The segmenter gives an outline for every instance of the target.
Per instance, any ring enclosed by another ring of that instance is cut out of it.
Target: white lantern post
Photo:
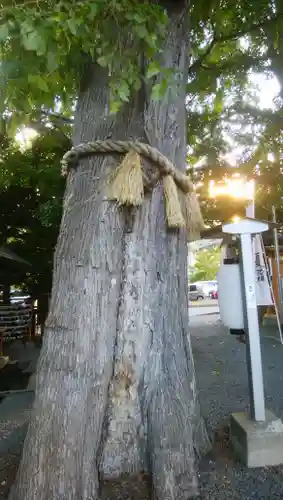
[[[236,223],[224,224],[222,228],[223,232],[233,235],[239,235],[241,244],[241,258],[243,277],[245,310],[246,314],[248,341],[246,345],[247,349],[247,359],[250,396],[250,405],[251,419],[259,422],[265,420],[265,411],[262,361],[261,354],[259,326],[257,310],[256,289],[256,284],[252,235],[259,234],[268,230],[269,228],[268,224],[255,220],[243,219]]]

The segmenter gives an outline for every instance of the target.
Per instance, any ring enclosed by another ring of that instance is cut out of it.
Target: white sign
[[[271,284],[268,278],[270,274],[266,267],[264,256],[264,252],[262,246],[262,240],[261,235],[257,234],[254,238],[253,242],[254,248],[255,268],[256,280],[256,300],[258,306],[268,306],[274,305],[271,292],[270,286]]]

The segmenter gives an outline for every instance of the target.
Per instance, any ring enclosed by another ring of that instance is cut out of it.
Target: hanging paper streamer
[[[270,287],[271,283],[269,282],[268,275],[265,263],[264,254],[261,235],[255,235],[253,243],[254,247],[255,266],[256,282],[256,297],[258,306],[269,306],[274,305],[273,301]]]

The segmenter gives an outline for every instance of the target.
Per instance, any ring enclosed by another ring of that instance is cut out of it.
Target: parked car
[[[205,297],[205,295],[202,289],[197,286],[196,284],[191,284],[193,285],[189,285],[189,300],[192,301],[203,300]]]
[[[216,280],[212,281],[214,280],[210,281],[200,281],[195,283],[203,292],[206,298],[208,298],[210,297],[210,293],[216,290],[217,290],[217,282]]]
[[[218,297],[218,290],[216,289],[212,291],[211,291],[209,295],[209,297],[212,299],[216,299],[217,301]]]

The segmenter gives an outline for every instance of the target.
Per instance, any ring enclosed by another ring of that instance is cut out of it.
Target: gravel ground
[[[263,500],[270,500],[283,499],[283,466],[257,469],[248,469],[235,462],[227,441],[227,427],[230,413],[236,411],[245,411],[248,407],[248,390],[245,346],[237,341],[218,321],[218,316],[209,316],[191,319],[192,340],[199,392],[202,409],[210,433],[216,440],[213,453],[203,459],[200,464],[199,478],[201,498],[205,500],[246,500],[250,499]],[[262,338],[262,348],[266,402],[267,408],[273,411],[278,417],[283,418],[283,346],[270,338]]]
[[[195,361],[199,391],[203,414],[207,423],[208,429],[214,441],[213,451],[199,463],[199,479],[200,499],[205,500],[247,500],[251,499],[262,500],[270,500],[283,499],[283,467],[276,467],[250,470],[234,461],[227,437],[227,428],[230,412],[246,410],[248,406],[248,391],[245,356],[245,346],[237,342],[235,338],[227,333],[226,329],[219,323],[217,315],[208,315],[204,317],[195,317],[190,320]],[[19,460],[22,444],[26,430],[28,416],[32,402],[32,393],[5,398],[0,407],[0,499],[5,499],[10,485],[13,481]],[[283,418],[283,369],[283,346],[269,338],[265,338],[262,343],[267,407],[279,417]],[[121,485],[117,484],[117,490],[115,494],[111,484],[106,490],[103,499],[147,500],[144,484],[139,486],[140,477],[131,489],[131,493],[123,488],[122,496],[118,493]]]
[[[14,480],[19,462],[23,444],[27,429],[27,424],[33,400],[33,393],[32,392],[10,396],[4,399],[0,406],[0,492],[0,499],[4,499],[7,498],[8,492]]]

